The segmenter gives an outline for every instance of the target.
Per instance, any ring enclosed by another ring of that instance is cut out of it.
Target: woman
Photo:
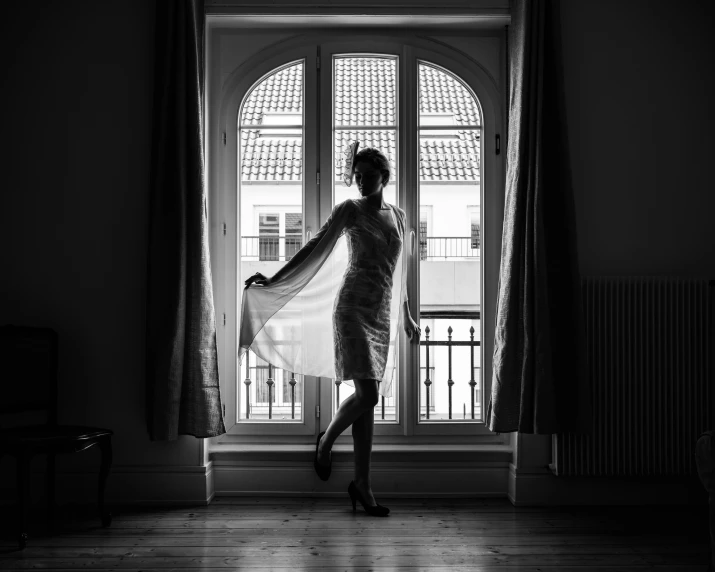
[[[324,235],[338,231],[346,236],[349,254],[349,261],[333,304],[333,330],[335,379],[352,381],[356,391],[341,404],[326,430],[317,437],[314,468],[322,480],[329,479],[331,464],[330,450],[338,436],[351,424],[354,446],[355,476],[348,489],[354,511],[358,500],[369,515],[386,516],[390,510],[376,503],[371,487],[370,464],[374,424],[374,408],[377,404],[384,375],[389,353],[391,323],[394,319],[393,291],[402,292],[402,319],[404,330],[413,342],[418,342],[421,331],[410,315],[405,288],[396,289],[392,279],[397,273],[404,278],[404,272],[395,272],[404,245],[405,212],[384,202],[383,191],[390,179],[390,167],[388,159],[378,149],[366,148],[355,155],[352,167],[361,198],[348,200],[336,206],[328,220],[316,235],[282,268],[270,279],[258,273],[244,281],[247,288],[252,284],[270,287],[289,275],[295,275],[299,266],[306,260]]]

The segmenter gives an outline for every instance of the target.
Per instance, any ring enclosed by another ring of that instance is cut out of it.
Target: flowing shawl
[[[298,374],[336,379],[335,346],[333,332],[333,311],[336,298],[349,264],[349,251],[345,233],[352,210],[348,200],[335,206],[327,221],[303,249],[309,249],[309,256],[274,283],[267,286],[253,286],[243,289],[238,357],[242,360],[249,349],[261,358],[275,367]],[[406,268],[407,258],[404,254],[405,222],[404,213],[390,204],[403,243],[392,276],[390,311],[390,339],[385,371],[379,385],[379,394],[387,398],[392,397],[392,384],[396,367],[398,325],[402,322],[403,302],[406,298]],[[343,379],[342,382],[354,387],[353,380]]]

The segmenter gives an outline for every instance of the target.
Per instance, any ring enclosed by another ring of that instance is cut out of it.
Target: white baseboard
[[[514,464],[510,463],[509,470],[508,497],[514,506],[601,505],[688,505],[699,501],[697,487],[691,488],[684,482],[670,482],[645,478],[641,479],[624,479],[593,477],[558,477],[546,468],[542,470],[531,468],[526,471],[516,469]],[[707,504],[707,494],[703,494]]]
[[[173,505],[208,505],[214,497],[214,477],[212,463],[210,462],[203,466],[148,466],[140,465],[112,467],[107,482],[105,500],[106,504]],[[56,471],[56,501],[58,505],[73,503],[97,503],[98,471],[68,472]],[[34,470],[31,475],[31,498],[34,505],[44,502],[45,494],[45,472],[40,470]],[[0,504],[17,503],[17,492],[14,486],[5,487],[0,492]]]

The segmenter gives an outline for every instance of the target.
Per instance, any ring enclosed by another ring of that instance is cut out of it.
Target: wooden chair
[[[101,451],[101,464],[99,474],[98,504],[102,527],[111,525],[111,514],[105,509],[104,498],[105,488],[112,461],[111,430],[92,427],[57,424],[57,394],[58,335],[53,329],[9,325],[0,326],[0,423],[10,417],[15,419],[11,427],[0,426],[0,460],[6,453],[16,458],[19,505],[17,531],[19,548],[24,549],[28,539],[27,528],[30,505],[30,468],[32,457],[37,454],[47,454],[46,484],[48,528],[52,531],[55,499],[55,456],[59,453],[77,453],[98,444]],[[28,418],[33,416],[35,422],[45,418],[41,424],[27,424]]]

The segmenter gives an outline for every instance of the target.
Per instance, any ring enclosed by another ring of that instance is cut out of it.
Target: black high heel
[[[349,495],[351,499],[354,513],[356,512],[356,501],[360,502],[363,508],[369,515],[374,516],[384,517],[388,515],[391,509],[378,504],[375,506],[368,505],[364,500],[360,492],[357,488],[353,481],[351,481],[348,490]]]
[[[314,468],[316,472],[321,480],[326,481],[329,479],[331,473],[332,463],[332,456],[330,456],[330,463],[326,468],[318,463],[318,449],[320,441],[325,432],[321,432],[318,436],[316,444],[315,456],[314,461]]]

